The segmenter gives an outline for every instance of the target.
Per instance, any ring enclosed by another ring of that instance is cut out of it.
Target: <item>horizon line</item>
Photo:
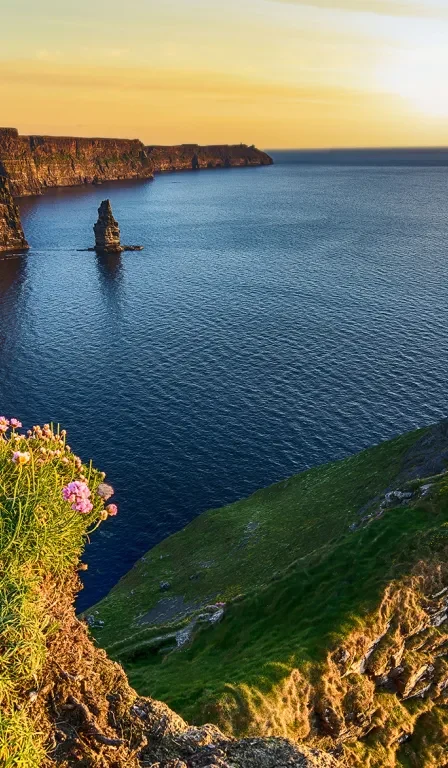
[[[403,151],[448,151],[448,145],[388,145],[386,146],[362,146],[358,147],[354,146],[346,147],[317,147],[313,148],[303,147],[264,147],[262,151],[269,152],[293,151],[308,152],[332,152],[355,151],[394,151],[398,150]]]

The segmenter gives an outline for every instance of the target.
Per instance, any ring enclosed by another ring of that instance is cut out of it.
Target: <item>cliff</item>
[[[244,144],[234,145],[216,145],[204,146],[183,144],[178,146],[150,146],[146,147],[149,156],[153,164],[155,172],[204,169],[271,165],[273,161],[265,152]]]
[[[159,698],[194,723],[211,722],[232,738],[286,737],[335,755],[345,768],[447,768],[448,755],[448,427],[448,421],[408,434],[338,462],[311,469],[222,509],[208,511],[146,554],[101,603],[88,612],[94,620],[93,633],[113,658],[120,661],[139,692]]]
[[[145,147],[141,141],[137,140],[40,136],[22,136],[13,128],[0,128],[0,173],[9,178],[13,196],[40,194],[47,187],[71,186],[117,180],[140,179],[152,179],[155,172],[178,170],[226,167],[242,167],[272,164],[272,159],[264,152],[242,144],[232,146],[222,145],[202,147],[195,145],[185,145],[169,147],[155,146]]]
[[[210,511],[151,552],[83,622],[76,618],[73,606],[84,543],[100,524],[108,524],[118,508],[106,503],[113,492],[99,472],[72,453],[63,431],[37,426],[24,435],[19,421],[0,417],[0,562],[0,764],[30,768],[277,768],[288,765],[292,768],[446,768],[448,736],[448,474],[448,422],[403,436],[345,460],[311,470],[221,510]],[[193,714],[195,727],[148,694],[157,690]],[[121,658],[139,690],[139,695],[129,684],[122,667],[91,642],[89,626],[117,659]]]
[[[153,175],[153,167],[143,143],[137,140],[40,136],[22,136],[14,129],[0,129],[0,172],[9,178],[12,194],[16,196],[38,194],[46,187],[70,186],[114,180],[141,179],[151,179]]]
[[[27,249],[28,247],[21,224],[19,211],[12,197],[8,181],[5,177],[0,176],[0,252],[9,251],[14,251]]]
[[[86,538],[118,512],[114,505],[104,506],[113,489],[103,483],[104,476],[73,454],[66,442],[65,432],[37,426],[24,435],[19,422],[0,416],[0,564],[0,765],[15,768],[151,768],[278,768],[279,764],[297,768],[337,768],[335,759],[315,749],[301,748],[284,739],[254,739],[237,741],[225,736],[214,726],[192,727],[162,703],[138,695],[129,685],[122,668],[91,642],[87,625],[75,617],[73,600],[80,585],[76,571],[86,569],[79,560]]]

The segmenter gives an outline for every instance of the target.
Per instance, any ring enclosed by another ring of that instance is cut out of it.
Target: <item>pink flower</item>
[[[15,451],[13,454],[12,460],[15,464],[20,465],[21,465],[25,464],[29,462],[31,457],[29,452],[25,452]]]
[[[89,513],[93,509],[93,505],[90,501],[86,499],[82,499],[77,502],[76,505],[72,505],[72,509],[73,509],[83,514],[85,514]]]
[[[2,433],[6,432],[9,426],[10,421],[3,416],[0,416],[0,433]]]
[[[91,492],[87,484],[82,481],[72,481],[62,489],[63,498],[70,503],[72,510],[77,511],[83,514],[89,513],[92,510],[93,506],[89,499]]]
[[[105,509],[109,516],[113,516],[117,515],[118,511],[118,508],[116,504],[108,504]]]
[[[13,428],[20,428],[22,427],[22,423],[17,419],[15,418],[11,418],[10,421],[10,426]]]

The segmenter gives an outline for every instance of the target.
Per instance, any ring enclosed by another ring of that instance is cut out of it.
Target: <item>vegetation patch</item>
[[[60,629],[53,610],[65,593],[71,604],[75,571],[85,538],[108,514],[97,491],[104,476],[90,465],[83,465],[67,444],[65,432],[46,425],[42,428],[36,426],[24,436],[17,420],[0,416],[0,764],[6,768],[41,766],[46,752],[42,713],[38,706],[47,660],[48,647]],[[73,484],[78,493],[69,494]]]
[[[336,463],[310,470],[225,508],[207,512],[182,531],[151,550],[93,611],[105,624],[95,632],[99,642],[124,664],[131,681],[143,693],[161,698],[194,723],[213,722],[233,736],[279,735],[302,739],[326,749],[341,749],[349,765],[405,765],[419,735],[418,722],[423,713],[445,706],[444,691],[448,681],[443,659],[448,639],[446,632],[446,605],[448,534],[448,484],[442,468],[448,445],[445,425],[408,434]],[[144,627],[141,618],[162,600],[161,581],[186,602],[225,602],[224,617],[217,623],[195,623],[188,643],[167,646],[166,638],[180,632],[203,608],[161,624]],[[419,474],[428,468],[438,471],[429,478]],[[434,719],[440,731],[442,714]],[[416,713],[415,700],[423,704]]]

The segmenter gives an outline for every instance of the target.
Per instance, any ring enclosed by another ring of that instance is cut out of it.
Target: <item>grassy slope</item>
[[[269,695],[294,668],[321,660],[334,640],[362,622],[377,603],[389,580],[407,573],[418,560],[430,557],[446,545],[447,497],[442,494],[435,499],[392,510],[368,526],[350,533],[349,526],[360,519],[360,510],[394,483],[406,454],[426,430],[420,430],[375,447],[343,461],[313,469],[254,494],[250,498],[200,516],[193,523],[152,550],[95,609],[106,625],[97,631],[98,641],[124,662],[131,680],[140,692],[163,699],[183,715],[196,722],[213,719],[225,726],[226,710],[233,711],[231,728],[238,733],[247,733],[257,698]],[[244,592],[246,596],[232,601],[221,624],[198,632],[189,648],[166,654],[156,653],[151,639],[175,625],[145,628],[137,619],[164,597],[158,583],[164,579],[172,584],[167,596],[182,596],[185,601],[198,604],[218,599],[229,600]]]

